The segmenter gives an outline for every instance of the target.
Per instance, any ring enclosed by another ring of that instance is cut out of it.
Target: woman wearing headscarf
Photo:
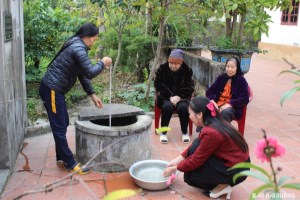
[[[249,103],[249,97],[248,84],[242,73],[240,66],[240,62],[239,58],[235,57],[231,57],[227,59],[225,65],[226,73],[223,74],[217,77],[216,81],[210,86],[206,92],[206,97],[210,99],[215,105],[218,109],[222,116],[226,121],[230,122],[234,119],[239,119],[242,115],[243,107]]]

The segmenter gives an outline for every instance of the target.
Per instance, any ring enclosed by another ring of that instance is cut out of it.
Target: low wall
[[[261,57],[264,57],[269,58],[280,61],[283,61],[283,58],[287,59],[287,60],[295,65],[300,65],[300,48],[299,46],[295,46],[276,44],[261,42],[259,42],[259,49],[263,50],[267,50],[267,53],[263,54],[257,54]]]
[[[184,61],[192,68],[193,72],[194,80],[196,81],[196,85],[198,83],[207,88],[214,82],[219,75],[225,72],[225,67],[224,63],[216,62],[211,60],[185,51],[184,54]]]

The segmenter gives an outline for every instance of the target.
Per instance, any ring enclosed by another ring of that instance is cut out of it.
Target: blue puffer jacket
[[[63,49],[55,58],[50,64],[45,74],[42,79],[42,83],[55,91],[60,93],[65,94],[74,86],[76,82],[78,77],[83,88],[88,95],[94,94],[94,91],[91,83],[91,79],[97,76],[104,68],[104,64],[101,60],[93,66],[88,56],[88,47],[84,43],[82,39],[78,37],[73,37],[66,42],[62,48]]]

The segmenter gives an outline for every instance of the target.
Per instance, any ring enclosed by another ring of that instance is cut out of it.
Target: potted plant
[[[229,56],[236,55],[240,58],[241,62],[241,67],[244,73],[248,72],[250,65],[251,61],[251,57],[254,52],[263,52],[257,49],[257,44],[254,49],[250,44],[259,40],[262,33],[268,34],[269,27],[268,23],[271,22],[271,17],[267,12],[268,10],[285,9],[292,5],[291,4],[290,0],[221,0],[220,2],[222,5],[222,11],[225,16],[225,34],[220,37],[217,41],[215,47],[211,47],[212,56],[214,61],[225,62]],[[250,39],[244,36],[247,34],[253,38]]]

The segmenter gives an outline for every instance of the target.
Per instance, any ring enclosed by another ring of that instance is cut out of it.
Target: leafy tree
[[[132,20],[130,22],[130,17],[132,17],[136,14],[138,14],[139,9],[132,3],[135,1],[115,0],[110,1],[104,0],[90,0],[94,3],[98,3],[100,7],[104,9],[105,13],[108,15],[107,20],[108,18],[109,25],[117,34],[118,48],[117,53],[114,64],[113,69],[112,79],[114,80],[114,76],[121,57],[122,44],[123,34],[129,22],[135,26],[134,23],[136,21]],[[115,89],[115,86],[114,82],[113,80],[113,85]]]
[[[26,68],[27,72],[33,72],[36,74],[38,73],[42,58],[52,58],[60,47],[67,38],[75,32],[79,25],[83,23],[87,19],[82,16],[80,9],[71,1],[61,1],[64,3],[59,6],[55,4],[59,1],[37,0],[24,0],[24,30],[25,52],[25,56]]]
[[[221,0],[220,3],[223,7],[222,13],[225,13],[226,23],[225,27],[226,31],[226,38],[231,39],[233,47],[240,45],[242,42],[244,32],[249,32],[253,37],[254,41],[257,41],[260,37],[262,33],[268,34],[268,30],[269,28],[268,23],[271,22],[271,16],[267,12],[267,10],[283,9],[288,8],[291,4],[290,0]],[[239,16],[240,22],[238,25],[237,20]]]
[[[105,0],[90,0],[95,3],[97,2],[106,14],[106,22],[107,32],[103,34],[104,41],[107,45],[109,43],[113,49],[109,51],[110,55],[115,58],[113,73],[114,74],[119,64],[123,66],[123,72],[125,68],[132,69],[133,63],[136,67],[135,72],[139,66],[137,60],[141,58],[142,53],[135,51],[142,48],[138,48],[137,42],[142,45],[147,45],[148,41],[152,41],[152,51],[148,48],[148,59],[149,61],[154,54],[154,61],[152,64],[149,77],[146,99],[149,99],[149,88],[154,75],[154,71],[158,64],[158,63],[162,63],[163,46],[165,39],[175,39],[177,45],[186,45],[192,41],[192,39],[203,27],[207,19],[213,15],[214,6],[209,1],[189,0],[180,0],[176,1],[162,0],[132,0],[128,1],[118,0],[109,1]],[[132,30],[139,30],[141,34],[141,37],[135,38]],[[127,46],[128,42],[130,43],[130,49],[123,48],[123,45]],[[116,33],[111,32],[111,27]],[[131,34],[130,35],[127,41],[127,34]],[[124,59],[130,60],[124,63]],[[116,41],[118,46],[116,52]],[[129,52],[129,49],[134,51]]]
[[[128,55],[127,56],[127,60],[125,56],[124,56],[124,60],[126,60],[128,66],[131,66],[130,71],[132,72],[131,75],[125,83],[127,83],[133,76],[138,75],[138,80],[139,82],[143,82],[148,79],[149,69],[149,65],[150,61],[154,58],[154,54],[152,50],[152,42],[156,42],[156,38],[144,34],[143,29],[130,29],[128,34],[124,37],[124,41],[126,45],[124,55]],[[144,73],[146,70],[146,74]]]
[[[161,57],[162,51],[163,46],[162,45],[167,38],[175,37],[178,45],[185,45],[191,41],[198,29],[195,27],[204,28],[205,23],[208,18],[214,15],[214,11],[213,6],[209,1],[189,0],[180,0],[176,1],[162,0],[154,1],[148,1],[148,8],[150,8],[149,12],[154,19],[152,19],[153,22],[156,18],[159,24],[158,35],[158,41],[156,49],[155,57],[151,71],[148,81],[148,86],[146,98],[147,99],[149,98],[150,86],[152,81],[154,77],[154,72],[159,63],[162,63]],[[168,30],[165,29],[168,27]]]

